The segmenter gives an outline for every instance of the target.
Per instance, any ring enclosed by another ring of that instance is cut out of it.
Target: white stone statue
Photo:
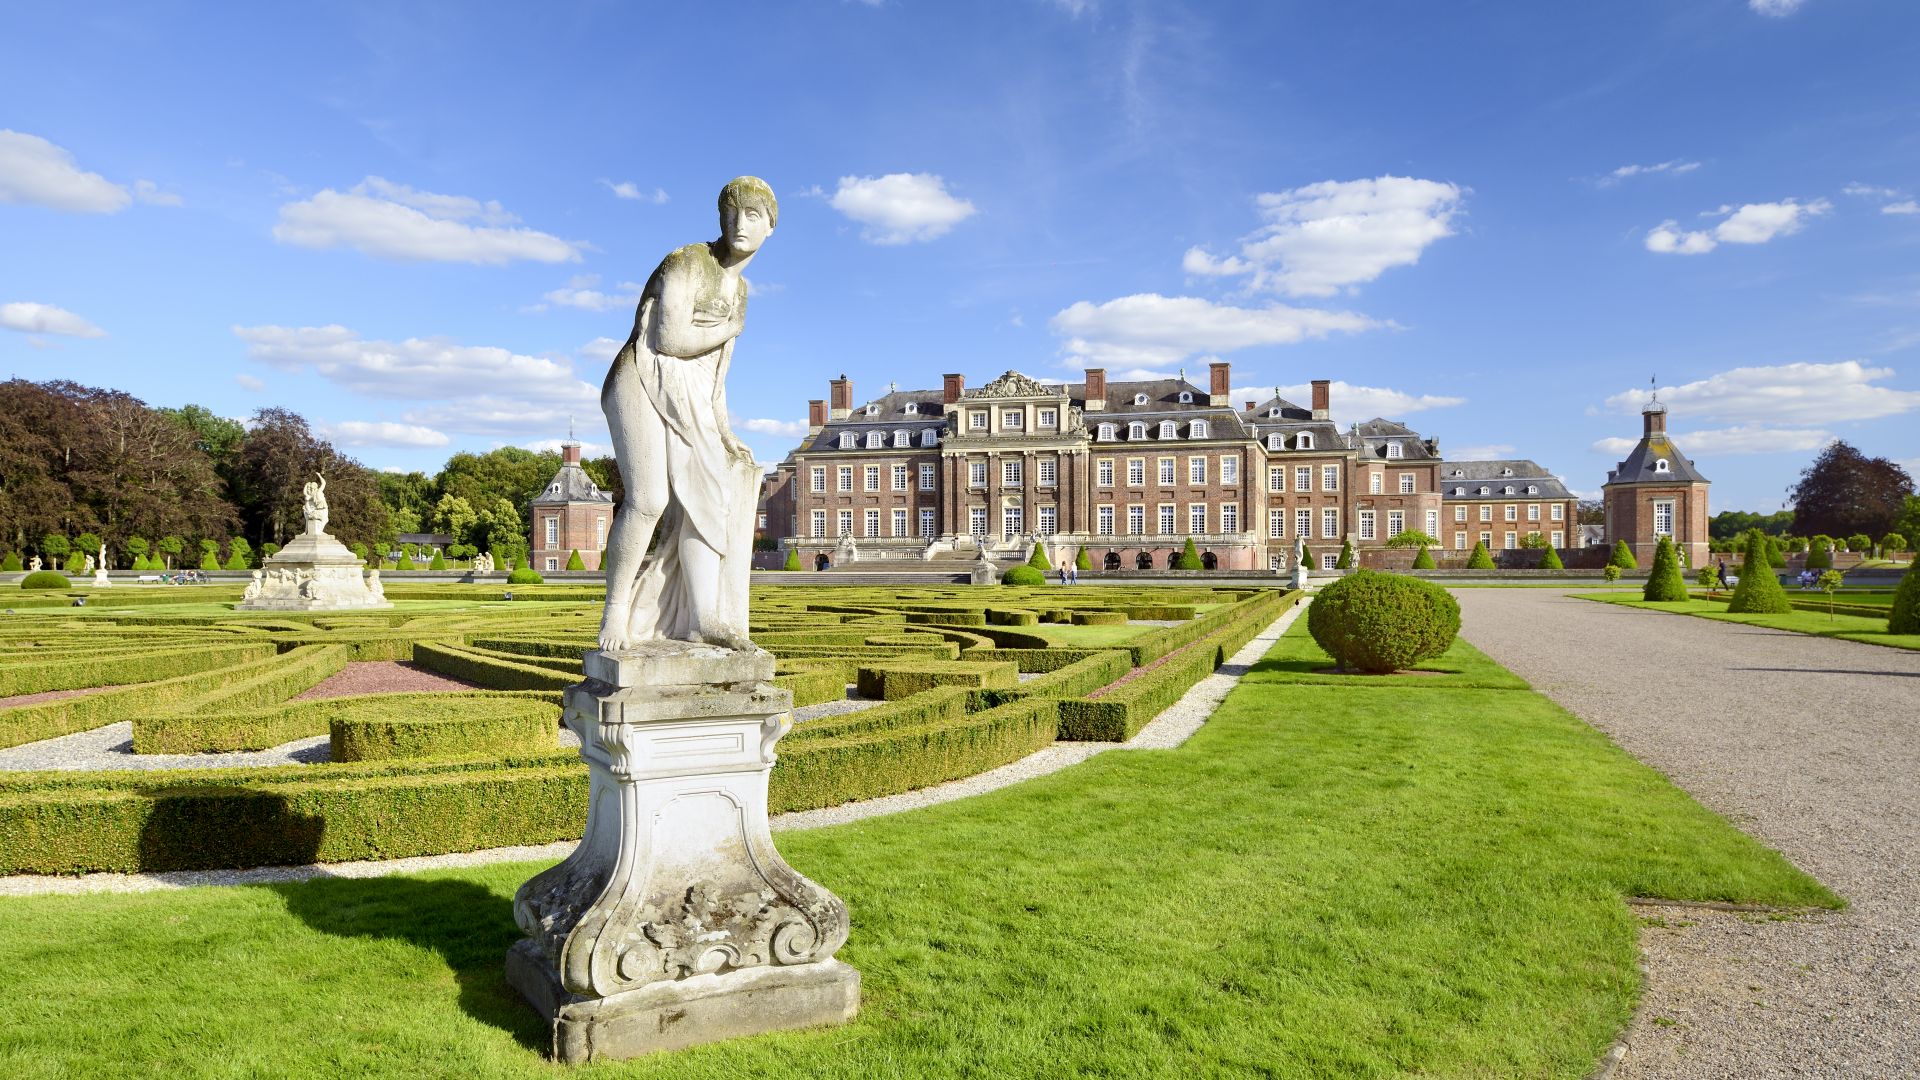
[[[243,601],[252,601],[259,597],[263,589],[264,583],[264,571],[255,568],[251,575],[251,580],[243,594]]]
[[[325,485],[324,477],[316,474],[317,482],[307,482],[303,487],[303,509],[305,520],[305,531],[309,534],[317,534],[324,533],[328,523],[329,509],[324,493]]]
[[[43,567],[41,556],[35,555],[29,561],[29,572],[39,572]]]
[[[599,640],[601,649],[618,651],[645,640],[672,639],[748,650],[747,603],[753,518],[760,474],[750,450],[730,431],[724,386],[735,340],[743,328],[748,294],[742,273],[775,227],[778,205],[771,189],[756,177],[739,177],[725,185],[719,199],[721,238],[689,245],[671,252],[652,273],[641,296],[632,333],[613,363],[601,396],[626,490],[602,557],[609,587]],[[662,532],[650,562],[644,558],[657,529]]]
[[[384,593],[379,570],[375,568],[368,571],[366,577],[366,589],[374,601],[384,601]]]
[[[305,568],[299,568],[294,571],[294,582],[297,594],[301,597],[307,599],[313,599],[313,573]]]
[[[102,543],[99,549],[98,558],[96,565],[101,569],[107,569],[109,566],[106,544]]]
[[[97,564],[95,556],[91,554],[85,555],[84,571],[90,573],[96,569]]]

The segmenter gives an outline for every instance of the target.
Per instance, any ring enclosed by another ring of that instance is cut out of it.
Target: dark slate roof
[[[1524,458],[1480,461],[1449,461],[1442,464],[1440,470],[1440,488],[1444,498],[1450,500],[1504,499],[1514,498],[1569,499],[1575,498],[1561,480],[1533,461]],[[1540,490],[1529,496],[1526,490],[1530,484]],[[1515,487],[1515,493],[1509,496],[1503,491],[1506,486]],[[1481,495],[1478,489],[1483,486],[1489,488],[1489,494]],[[1465,488],[1464,494],[1456,494],[1457,488]]]
[[[941,418],[943,410],[943,390],[893,390],[854,409],[848,420],[834,423],[867,422],[876,423],[898,419]],[[910,415],[905,411],[909,402],[917,407],[917,415]],[[878,406],[878,413],[869,417],[867,409]]]
[[[1249,416],[1256,421],[1263,424],[1313,421],[1312,410],[1298,405],[1276,395],[1263,402],[1259,403]],[[1280,416],[1276,418],[1270,415],[1274,409],[1280,410]]]
[[[857,410],[851,419],[831,421],[813,436],[805,437],[799,450],[833,450],[839,448],[839,438],[844,432],[856,435],[856,444],[852,449],[865,449],[868,432],[882,431],[887,435],[885,449],[895,449],[891,433],[901,430],[909,431],[913,449],[920,449],[921,432],[926,429],[943,430],[945,419],[938,411],[930,416],[908,416],[902,413],[891,422],[886,422],[879,418],[867,419]]]
[[[1613,471],[1608,480],[1607,484],[1642,483],[1708,483],[1707,479],[1694,468],[1693,462],[1684,455],[1664,433],[1645,436]],[[1667,462],[1669,471],[1663,472],[1656,471],[1656,465],[1662,458]]]
[[[1097,413],[1088,412],[1090,423],[1094,416],[1123,415],[1146,412],[1164,412],[1208,407],[1209,393],[1187,380],[1177,378],[1133,381],[1108,381],[1107,386],[1106,407]],[[1076,405],[1085,408],[1085,383],[1067,384],[1066,390]],[[1178,397],[1184,391],[1192,396],[1192,403],[1182,404]],[[1145,395],[1145,403],[1134,403],[1139,395]]]
[[[1438,456],[1430,451],[1424,438],[1403,424],[1378,417],[1354,426],[1353,439],[1362,459],[1413,461],[1435,460]],[[1385,447],[1389,442],[1398,442],[1402,448],[1401,458],[1387,458]]]
[[[579,502],[612,503],[611,495],[599,489],[580,465],[564,464],[541,493],[532,500],[532,505],[554,505]]]

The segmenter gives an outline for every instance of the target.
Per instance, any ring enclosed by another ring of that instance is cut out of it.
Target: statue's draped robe
[[[709,615],[709,631],[718,623],[746,638],[753,526],[761,474],[749,453],[731,451],[723,380],[732,355],[732,342],[699,357],[683,358],[654,352],[660,279],[679,260],[698,282],[694,306],[695,325],[719,325],[746,303],[744,281],[733,296],[725,296],[725,275],[707,244],[693,244],[672,252],[655,272],[643,294],[635,329],[615,361],[615,366],[633,364],[647,400],[664,427],[668,500],[656,532],[652,558],[638,581],[629,626],[631,640],[694,639],[700,628],[690,582],[680,559],[681,542],[694,538],[720,555],[718,598]]]

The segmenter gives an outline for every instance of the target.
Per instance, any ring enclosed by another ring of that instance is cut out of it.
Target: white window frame
[[[1339,467],[1336,463],[1321,466],[1321,490],[1325,492],[1333,492],[1339,490]]]
[[[1338,539],[1340,535],[1340,511],[1336,508],[1322,508],[1322,539]]]
[[[1284,539],[1286,534],[1286,510],[1279,508],[1269,508],[1269,538]]]
[[[1220,461],[1220,483],[1225,484],[1238,484],[1238,457],[1233,455],[1223,455]]]
[[[1454,517],[1453,519],[1455,523],[1465,523],[1468,519],[1468,508],[1464,505],[1456,505],[1454,508]]]
[[[1058,410],[1051,408],[1042,408],[1037,411],[1037,427],[1044,429],[1058,428]]]
[[[1145,534],[1145,508],[1143,504],[1128,504],[1127,511],[1128,534],[1137,536]]]
[[[1157,461],[1158,482],[1160,486],[1172,486],[1176,484],[1177,464],[1177,459],[1170,457],[1160,457]]]
[[[1096,507],[1096,530],[1098,535],[1109,536],[1114,535],[1114,507],[1109,504]]]
[[[867,539],[881,539],[881,514],[878,508],[869,508],[864,511],[864,534]]]
[[[825,493],[827,489],[826,471],[825,467],[811,467],[810,472],[810,490],[814,493]]]
[[[1188,485],[1203,485],[1207,484],[1208,464],[1208,458],[1204,456],[1196,456],[1188,458]]]
[[[1294,512],[1295,536],[1299,539],[1310,539],[1312,534],[1312,510],[1308,508],[1296,508]]]
[[[836,490],[843,493],[849,493],[853,491],[853,466],[839,466],[836,477]]]
[[[885,448],[886,438],[886,434],[881,431],[871,431],[867,433],[866,444],[866,449],[881,449]]]
[[[1205,439],[1209,438],[1210,425],[1206,420],[1195,420],[1189,424],[1189,439]]]
[[[1103,458],[1096,461],[1096,484],[1100,487],[1114,487],[1114,458]]]
[[[1656,499],[1651,502],[1651,517],[1654,537],[1675,537],[1675,524],[1676,502],[1670,499]]]
[[[904,462],[891,466],[891,490],[898,492],[907,491],[909,486],[909,468]]]
[[[984,460],[968,462],[970,488],[986,488],[988,480],[988,463]]]
[[[987,509],[983,507],[970,507],[969,512],[969,520],[970,534],[977,539],[984,538],[987,534],[988,522]]]
[[[1554,503],[1549,505],[1549,517],[1551,521],[1560,522],[1565,521],[1565,505],[1560,503]]]
[[[1387,516],[1387,537],[1389,538],[1405,531],[1405,511],[1400,509],[1389,509]]]
[[[1416,489],[1416,478],[1412,472],[1401,472],[1398,479],[1399,494],[1414,494]]]
[[[1397,441],[1388,441],[1385,450],[1385,457],[1390,460],[1398,460],[1404,457],[1402,445]]]
[[[867,492],[880,492],[881,486],[880,465],[866,465],[863,471],[863,490]]]
[[[1037,523],[1038,531],[1043,535],[1054,535],[1057,531],[1058,512],[1057,507],[1049,505],[1038,508],[1037,514],[1038,518]]]
[[[1368,493],[1377,495],[1383,493],[1383,474],[1378,471],[1370,470],[1368,474]]]
[[[1002,460],[1002,486],[1015,487],[1023,485],[1024,469],[1022,459],[1014,458]]]
[[[1269,467],[1269,478],[1268,491],[1273,492],[1282,492],[1286,491],[1287,475],[1287,469],[1281,466]]]
[[[990,412],[986,410],[970,410],[968,414],[968,423],[970,431],[988,431],[990,426]]]
[[[1025,409],[1012,408],[1001,410],[1001,430],[1013,431],[1024,430]]]
[[[1003,539],[1010,539],[1023,535],[1025,531],[1024,510],[1022,506],[1016,504],[1002,507],[1002,529]]]
[[[906,508],[893,508],[890,517],[891,530],[890,535],[894,538],[905,538],[909,535],[908,531],[909,515]]]
[[[1239,533],[1238,508],[1238,503],[1224,503],[1219,506],[1220,533],[1224,535],[1233,535]]]
[[[1043,487],[1053,487],[1057,485],[1058,460],[1056,458],[1044,457],[1036,460],[1037,474],[1037,485]]]
[[[1141,487],[1145,485],[1145,458],[1128,458],[1127,463],[1128,487]]]
[[[843,509],[836,512],[836,536],[845,537],[853,534],[853,511],[849,509]]]
[[[1171,503],[1158,504],[1157,513],[1158,535],[1177,535],[1177,517],[1175,504]]]
[[[1310,433],[1303,432],[1296,436],[1294,449],[1299,450],[1310,450],[1315,448],[1314,436]]]
[[[919,536],[924,539],[932,539],[936,534],[936,511],[929,507],[923,507],[918,511],[919,531]]]
[[[1169,420],[1161,421],[1158,427],[1158,438],[1164,440],[1168,440],[1177,438],[1177,424],[1173,421]]]
[[[827,517],[827,511],[821,509],[811,510],[810,535],[815,539],[826,537]]]
[[[1297,466],[1294,470],[1294,492],[1309,492],[1312,488],[1312,466]]]
[[[1375,511],[1368,509],[1360,509],[1358,513],[1358,538],[1362,541],[1367,542],[1376,541],[1376,518]]]
[[[932,491],[936,489],[936,466],[931,463],[923,463],[919,465],[918,478],[918,488],[922,491]]]
[[[1188,507],[1188,530],[1190,534],[1203,535],[1207,530],[1208,505],[1204,503],[1190,503]]]

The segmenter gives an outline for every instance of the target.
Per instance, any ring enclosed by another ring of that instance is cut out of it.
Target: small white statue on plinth
[[[317,535],[325,532],[329,516],[329,509],[325,496],[325,477],[316,473],[316,481],[309,481],[303,487],[303,509],[305,520],[305,534],[310,535]]]
[[[243,602],[255,600],[262,592],[264,580],[264,570],[256,569],[251,572],[251,580],[243,592]]]
[[[93,554],[85,554],[84,561],[83,572],[91,573],[96,570],[97,560]]]
[[[616,1059],[743,1035],[847,1022],[858,1009],[859,974],[833,956],[850,931],[846,907],[835,895],[788,867],[775,848],[767,823],[767,785],[776,743],[792,726],[791,693],[772,684],[773,657],[749,641],[747,602],[759,468],[729,428],[723,381],[744,322],[748,291],[742,272],[774,227],[778,205],[764,181],[741,176],[720,193],[721,238],[677,249],[660,263],[642,292],[632,333],[614,361],[601,396],[626,490],[602,556],[608,585],[598,649],[584,656],[585,681],[565,692],[564,723],[579,737],[591,784],[585,835],[569,859],[527,881],[515,895],[514,918],[528,936],[508,951],[507,980],[551,1021],[554,1057],[565,1062]]]
[[[97,560],[90,556],[89,560],[94,571],[94,578],[91,584],[95,587],[111,587],[112,583],[108,575],[109,565],[106,546],[103,542],[99,549]]]
[[[1309,587],[1310,579],[1309,567],[1310,557],[1306,545],[1305,537],[1297,539],[1295,555],[1295,566],[1292,587],[1298,590],[1305,590]]]
[[[39,572],[43,566],[42,558],[38,555],[33,555],[29,561],[28,566],[29,572]]]
[[[384,592],[379,569],[375,568],[368,571],[365,580],[367,590],[371,599],[376,602],[384,602]]]
[[[380,592],[369,590],[363,576],[366,562],[325,531],[329,515],[323,475],[303,485],[302,508],[305,520],[302,532],[288,540],[287,545],[267,558],[261,570],[255,572],[237,608],[241,611],[335,611],[392,607]]]

